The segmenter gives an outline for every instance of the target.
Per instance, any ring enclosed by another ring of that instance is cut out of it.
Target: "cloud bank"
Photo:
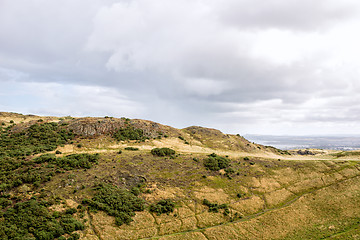
[[[282,134],[311,134],[360,133],[360,126],[357,120],[360,116],[359,94],[360,60],[360,35],[357,30],[360,22],[360,3],[352,0],[341,1],[279,0],[260,1],[240,0],[196,0],[154,0],[150,2],[145,0],[86,0],[71,1],[19,0],[15,1],[3,0],[0,4],[0,93],[0,106],[2,110],[38,114],[74,115],[81,116],[108,115],[144,118],[180,127],[191,125],[201,125],[219,128],[224,131],[233,133]]]

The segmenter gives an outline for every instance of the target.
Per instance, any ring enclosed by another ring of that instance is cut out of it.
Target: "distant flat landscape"
[[[260,144],[272,146],[283,150],[300,149],[308,148],[315,149],[321,149],[344,150],[344,151],[359,150],[360,148],[360,135],[352,136],[291,136],[286,136],[264,135],[255,135],[249,134],[244,137],[250,141]]]

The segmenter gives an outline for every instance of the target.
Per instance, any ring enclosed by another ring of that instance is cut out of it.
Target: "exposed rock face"
[[[210,128],[208,128],[197,126],[192,126],[190,127],[185,128],[189,133],[193,135],[197,135],[198,134],[203,136],[219,138],[219,137],[224,138],[228,137],[219,130]]]
[[[273,148],[265,147],[259,144],[251,143],[240,135],[225,134],[220,131],[215,129],[196,126],[192,126],[187,128],[181,129],[174,128],[169,126],[146,120],[122,118],[102,117],[98,117],[74,118],[69,116],[65,117],[50,117],[27,115],[12,113],[0,112],[0,119],[6,119],[6,124],[9,125],[9,116],[18,118],[16,123],[11,130],[13,132],[20,132],[25,130],[34,124],[41,124],[49,122],[57,122],[61,128],[72,130],[76,135],[93,138],[104,135],[110,136],[120,128],[123,128],[129,126],[143,130],[144,135],[150,139],[173,138],[179,138],[184,140],[184,144],[195,145],[217,149],[250,152],[255,152],[260,151],[271,152],[278,154],[280,150]]]
[[[80,118],[69,121],[60,122],[60,124],[65,122],[69,124],[68,128],[73,130],[75,134],[86,136],[96,136],[109,134],[113,134],[117,129],[122,128],[128,126],[132,126],[143,130],[145,135],[149,137],[155,137],[159,136],[159,133],[166,134],[170,134],[177,131],[176,129],[156,123],[151,121],[134,119],[133,120],[122,118],[121,119],[115,118]]]
[[[68,122],[69,124],[68,128],[72,130],[76,134],[86,136],[95,136],[114,133],[118,128],[123,127],[125,126],[125,122],[121,119],[115,119],[85,118],[81,118],[79,119],[75,119]],[[62,123],[61,121],[60,124]]]
[[[308,150],[299,150],[298,149],[297,154],[302,155],[316,155],[314,153]]]

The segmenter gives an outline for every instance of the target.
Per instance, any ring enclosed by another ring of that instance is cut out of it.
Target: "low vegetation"
[[[204,160],[204,166],[208,169],[213,171],[217,171],[221,169],[227,168],[230,164],[230,160],[228,158],[220,156],[214,153],[213,153],[209,155],[208,154],[208,158]]]
[[[151,153],[156,156],[172,156],[176,154],[175,150],[168,148],[155,148],[151,150]]]
[[[50,181],[52,177],[61,172],[61,170],[86,169],[90,169],[93,165],[98,163],[99,154],[73,154],[62,157],[57,157],[53,154],[44,154],[29,161],[20,161],[16,159],[8,158],[4,158],[0,160],[0,193],[26,183],[29,184],[33,184],[36,188],[42,183]]]
[[[228,216],[230,212],[229,208],[227,204],[223,204],[211,203],[209,200],[205,199],[204,198],[203,203],[202,201],[203,205],[207,206],[209,212],[213,212],[216,213],[220,211],[218,210],[223,210],[223,214],[224,216]]]
[[[138,151],[139,149],[140,148],[132,147],[125,147],[124,150],[133,151]]]
[[[55,150],[58,146],[66,144],[70,140],[74,138],[74,135],[70,129],[70,131],[62,128],[56,123],[42,123],[40,124],[35,124],[24,130],[20,132],[12,132],[11,127],[1,134],[0,143],[0,157],[15,157],[17,158],[27,156],[34,154]]]
[[[132,221],[132,217],[135,216],[135,211],[143,211],[145,208],[145,202],[143,199],[139,198],[132,193],[125,189],[122,189],[108,184],[102,183],[95,187],[95,196],[91,199],[85,199],[81,202],[85,205],[89,205],[90,209],[96,210],[100,210],[104,211],[111,216],[114,216],[116,225],[128,224]]]
[[[164,199],[166,200],[161,200],[159,201],[155,204],[151,204],[149,208],[150,212],[156,213],[158,215],[164,214],[162,213],[168,214],[174,211],[175,205],[176,204],[172,201],[168,199]]]
[[[46,163],[53,164],[58,167],[66,170],[79,169],[83,168],[88,169],[90,169],[93,165],[98,163],[99,155],[100,154],[89,154],[86,153],[82,154],[73,154],[62,157],[57,157],[53,154],[44,154],[34,159],[33,162],[38,163]]]
[[[82,155],[73,155],[57,158],[53,155],[44,154],[32,160],[30,156],[36,154],[48,151],[53,151],[60,145],[67,143],[75,137],[72,131],[64,129],[56,123],[39,123],[39,122],[19,132],[14,132],[13,127],[9,127],[6,131],[1,134],[0,141],[0,193],[19,186],[25,183],[29,183],[37,187],[42,183],[49,181],[55,174],[60,172],[59,168],[67,170],[75,168],[90,168],[99,156],[86,154]]]
[[[134,140],[138,140],[142,141],[146,140],[146,136],[144,135],[144,131],[141,129],[136,128],[132,126],[127,126],[123,128],[119,128],[113,135],[113,139],[114,138],[119,141]]]
[[[0,221],[0,238],[4,240],[16,239],[19,240],[25,239],[32,240],[32,239],[47,240],[60,239],[61,236],[65,234],[70,234],[75,231],[84,229],[84,225],[72,216],[73,212],[66,212],[62,213],[56,212],[50,212],[48,209],[49,203],[45,201],[39,201],[32,199],[27,201],[21,202],[16,204],[2,213],[2,218]],[[71,239],[78,239],[78,235],[74,233],[75,238]]]
[[[343,152],[338,151],[302,156],[306,161],[296,160],[296,155],[290,156],[275,149],[248,143],[245,139],[237,137],[234,142],[231,135],[227,136],[215,130],[191,128],[185,136],[182,131],[147,122],[111,119],[107,124],[118,121],[125,125],[122,131],[118,131],[118,140],[137,142],[133,144],[117,142],[107,134],[90,136],[83,135],[76,124],[78,120],[66,117],[61,124],[49,123],[52,119],[45,117],[40,121],[38,117],[32,117],[31,123],[22,118],[8,116],[0,121],[0,239],[35,240],[63,240],[90,239],[168,239],[172,238],[191,239],[357,239],[359,235],[360,176],[359,151]],[[167,140],[139,143],[148,136],[167,137]],[[181,138],[181,144],[176,146],[181,155],[171,149]],[[183,146],[185,138],[195,146]],[[146,131],[137,130],[135,126],[146,126]],[[87,120],[80,124],[95,122],[100,119]],[[140,149],[133,152],[125,151],[125,146],[130,146],[127,150]],[[149,152],[153,146],[165,146],[168,148],[155,148]],[[221,155],[208,153],[210,148]],[[70,128],[80,136],[75,135]]]

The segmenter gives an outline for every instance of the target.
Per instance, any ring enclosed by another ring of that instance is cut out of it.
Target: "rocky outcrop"
[[[198,135],[210,137],[219,138],[227,138],[227,135],[226,135],[219,130],[215,129],[202,127],[198,126],[192,126],[184,129],[185,130],[192,135]]]
[[[316,154],[311,151],[306,149],[304,150],[298,150],[296,153],[299,155],[314,155]]]
[[[123,120],[121,119],[111,119],[89,118],[80,118],[78,119],[74,119],[69,121],[67,120],[61,121],[60,124],[68,124],[68,129],[72,129],[74,133],[78,135],[89,136],[95,136],[109,134],[114,133],[118,128],[126,126]]]
[[[166,134],[170,136],[175,135],[178,130],[161,124],[150,121],[145,120],[121,118],[79,118],[68,121],[67,119],[59,123],[62,124],[68,124],[68,129],[72,129],[75,134],[89,137],[90,136],[97,136],[102,135],[113,134],[117,129],[126,127],[131,126],[135,128],[142,129],[147,137],[153,138]]]

